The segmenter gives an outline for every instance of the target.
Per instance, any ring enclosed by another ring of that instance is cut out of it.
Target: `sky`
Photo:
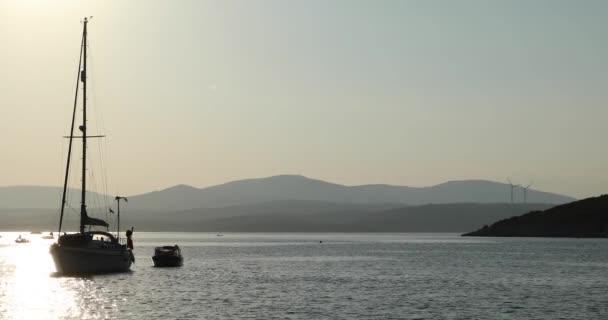
[[[88,1],[0,0],[0,185],[62,185],[69,127],[75,87],[83,16],[93,16],[89,28],[89,133],[107,135],[89,146],[92,161],[89,181],[95,184],[107,177],[104,187],[112,194],[132,195],[182,184],[203,187],[240,179],[286,174],[296,174],[347,185],[378,183],[414,186],[428,186],[452,180],[481,179],[534,185],[534,189],[561,193],[581,198],[602,194],[608,190],[608,149],[606,145],[608,110],[608,1],[526,1],[404,1],[270,1]]]

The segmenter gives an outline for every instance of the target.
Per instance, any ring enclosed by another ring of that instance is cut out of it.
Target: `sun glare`
[[[6,244],[14,239],[9,235],[4,234],[0,246],[0,275],[2,275],[0,302],[3,302],[0,311],[0,319],[46,319],[69,318],[78,312],[73,291],[66,288],[61,280],[50,276],[56,271],[48,250],[51,242],[40,239],[34,239],[28,244]]]

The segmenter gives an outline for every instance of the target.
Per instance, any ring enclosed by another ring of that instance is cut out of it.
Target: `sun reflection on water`
[[[86,279],[67,279],[54,277],[55,267],[49,252],[49,245],[53,242],[41,239],[33,235],[26,237],[31,239],[31,243],[21,244],[14,243],[15,236],[3,234],[0,244],[0,319],[65,319],[80,318],[84,315],[78,305],[77,291],[73,287],[76,282],[86,282]]]

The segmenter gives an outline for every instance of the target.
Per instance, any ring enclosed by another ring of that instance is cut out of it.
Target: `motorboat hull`
[[[179,256],[153,256],[152,258],[155,267],[179,267],[183,265],[183,257]]]

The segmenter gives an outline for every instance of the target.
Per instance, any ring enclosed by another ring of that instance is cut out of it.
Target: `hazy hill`
[[[133,225],[137,231],[196,231],[219,232],[463,232],[502,219],[518,215],[531,210],[549,209],[550,205],[537,204],[521,205],[495,204],[445,204],[401,207],[397,208],[392,205],[369,205],[332,203],[305,201],[280,201],[266,203],[218,208],[205,208],[173,212],[135,211],[127,203],[121,215],[123,229]],[[53,230],[57,228],[58,216],[57,210],[11,210],[0,213],[0,217],[7,222],[2,224],[1,230]],[[64,223],[66,230],[77,230],[78,212],[68,211]],[[112,218],[107,221],[114,224]]]
[[[231,214],[219,216],[206,215],[199,211],[178,212],[174,215],[180,219],[166,221],[167,225],[177,229],[183,229],[191,231],[232,232],[461,232],[488,223],[523,213],[533,208],[548,208],[548,205],[527,205],[513,206],[505,204],[443,204],[406,207],[375,211],[353,209],[349,210],[318,212],[311,212],[307,214],[287,212],[262,212],[255,214]],[[155,222],[148,220],[149,227],[153,227]],[[160,226],[165,227],[163,222]]]
[[[59,187],[37,186],[8,186],[4,187],[0,187],[0,209],[51,209],[60,207],[63,188]],[[87,198],[91,200],[89,203],[90,207],[100,206],[103,201],[111,201],[110,197],[105,196],[94,192],[87,192]],[[67,202],[71,207],[80,208],[80,190],[76,189],[69,189]]]
[[[455,181],[434,186],[417,188],[401,186],[378,185],[347,186],[291,175],[282,175],[265,178],[241,180],[202,189],[181,185],[163,190],[130,197],[133,207],[142,210],[185,210],[199,208],[219,207],[286,200],[303,200],[342,203],[368,204],[389,203],[398,203],[412,205],[451,203],[504,203],[509,201],[510,191],[508,184],[479,180]],[[528,202],[559,204],[574,201],[571,197],[534,190],[528,190]]]
[[[201,189],[185,185],[179,185],[166,189],[129,197],[129,206],[134,210],[156,210],[173,212],[201,208],[212,208],[296,200],[320,203],[361,204],[375,205],[384,204],[414,205],[452,203],[505,203],[509,201],[510,190],[508,184],[479,180],[453,181],[434,186],[417,188],[402,186],[380,185],[347,186],[291,175],[282,175],[265,178],[241,180]],[[12,186],[0,188],[0,208],[11,209],[29,208],[38,209],[52,209],[60,207],[61,187]],[[543,203],[560,204],[574,201],[571,197],[529,189],[528,198],[529,203]],[[88,204],[91,208],[100,206],[112,198],[93,193],[88,193],[88,199],[92,200]],[[79,190],[71,190],[69,200],[70,206],[78,208],[80,199]],[[517,199],[521,199],[521,189],[516,189]]]
[[[589,198],[558,206],[542,211],[533,211],[523,215],[502,220],[473,232],[465,234],[464,236],[490,236],[513,237],[608,237],[608,195],[605,195],[597,197]]]

